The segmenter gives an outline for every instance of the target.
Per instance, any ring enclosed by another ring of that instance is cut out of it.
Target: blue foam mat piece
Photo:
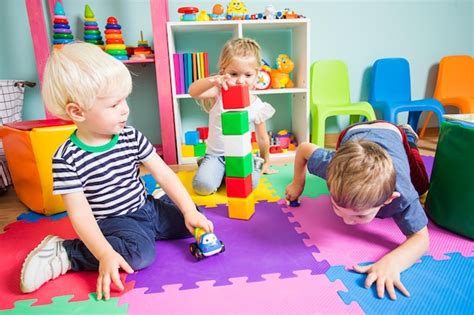
[[[423,256],[420,263],[416,263],[409,269],[402,273],[401,280],[412,296],[408,298],[397,291],[397,301],[391,301],[386,294],[385,299],[379,299],[376,294],[375,284],[369,290],[364,287],[366,275],[347,270],[342,266],[331,267],[326,274],[331,281],[340,279],[348,289],[348,292],[340,291],[338,293],[346,304],[357,302],[367,314],[474,314],[474,257],[465,257],[457,253],[447,253],[451,258],[447,260],[435,260],[430,256]]]

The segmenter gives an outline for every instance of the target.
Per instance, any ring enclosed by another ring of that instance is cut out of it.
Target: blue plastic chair
[[[392,123],[397,124],[397,114],[401,112],[409,112],[408,122],[413,129],[417,132],[419,120],[422,111],[432,111],[438,115],[440,124],[444,120],[443,115],[445,111],[443,106],[437,99],[431,98],[416,100],[411,100],[411,87],[409,63],[405,58],[386,58],[376,60],[372,69],[372,76],[370,90],[369,102],[377,113],[381,114],[381,118]]]

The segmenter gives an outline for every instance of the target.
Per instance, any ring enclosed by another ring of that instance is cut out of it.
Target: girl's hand
[[[270,168],[270,164],[271,163],[267,162],[263,164],[262,171],[263,174],[274,174],[278,173],[278,170],[277,170]]]
[[[226,74],[222,75],[218,75],[214,76],[208,78],[209,82],[210,82],[215,86],[220,89],[221,87],[225,90],[227,90],[229,86],[234,85],[235,85],[230,75],[231,74]]]
[[[130,274],[134,272],[133,270],[123,257],[115,251],[111,251],[99,259],[99,275],[97,281],[96,294],[97,292],[97,300],[101,300],[103,296],[105,300],[109,300],[110,296],[110,288],[112,282],[121,291],[125,289],[120,279],[119,270],[121,268],[126,272]]]
[[[185,225],[192,235],[194,235],[194,230],[199,227],[203,229],[207,232],[213,232],[214,227],[212,221],[208,220],[202,213],[196,210],[188,212],[184,215],[185,222]]]

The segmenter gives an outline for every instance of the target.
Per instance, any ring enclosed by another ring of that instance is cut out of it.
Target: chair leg
[[[320,118],[316,117],[313,116],[313,120],[314,118],[318,119],[313,123],[313,127],[311,139],[311,142],[319,147],[324,147],[325,141],[325,121],[326,117],[323,118],[319,117]]]
[[[396,112],[392,110],[387,109],[387,110],[383,112],[383,119],[394,124],[397,124],[397,112]]]
[[[418,127],[419,119],[421,115],[422,111],[412,111],[410,112],[409,113],[408,120],[408,124],[411,126],[414,131],[418,133]]]
[[[430,111],[427,116],[420,132],[419,137],[420,139],[424,137],[425,131],[431,118],[433,114],[434,113]]]

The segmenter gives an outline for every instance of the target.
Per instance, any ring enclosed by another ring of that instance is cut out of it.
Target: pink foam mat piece
[[[19,221],[12,223],[5,228],[5,233],[0,234],[0,256],[2,260],[2,268],[0,268],[0,277],[2,280],[0,283],[0,310],[9,309],[14,308],[14,302],[22,300],[37,299],[33,306],[48,304],[52,302],[52,298],[57,296],[70,295],[75,296],[69,301],[84,301],[89,299],[89,293],[95,292],[97,276],[97,272],[70,272],[54,280],[50,281],[45,284],[37,291],[27,294],[20,293],[20,275],[23,262],[30,251],[35,248],[44,237],[49,234],[54,234],[67,239],[77,238],[69,219],[66,217],[59,220],[54,221],[47,219],[42,219],[34,223]],[[133,284],[126,284],[126,290],[130,290]],[[111,296],[118,296],[121,292],[114,291]],[[125,274],[120,274],[123,284],[125,279]]]
[[[329,196],[324,195],[314,199],[306,197],[301,198],[301,206],[296,208],[284,207],[283,211],[289,214],[289,221],[296,222],[301,226],[294,228],[300,233],[306,233],[308,238],[303,241],[309,246],[315,245],[321,252],[313,254],[317,260],[326,259],[330,265],[342,265],[349,267],[362,262],[375,261],[379,259],[385,254],[396,247],[404,241],[405,237],[392,219],[376,219],[368,224],[362,225],[347,225],[334,213],[330,204]],[[427,254],[438,260],[450,259],[444,254],[452,252],[457,252],[466,257],[474,256],[474,242],[443,229],[429,222],[428,228],[430,235],[430,248]]]
[[[295,271],[297,277],[280,279],[278,274],[264,274],[265,281],[259,282],[246,282],[247,277],[229,278],[233,285],[213,287],[214,281],[208,281],[198,282],[199,288],[187,290],[179,290],[180,285],[172,285],[164,286],[165,292],[145,294],[146,288],[139,288],[131,290],[120,297],[118,305],[128,304],[128,315],[158,313],[163,314],[314,314],[318,313],[329,314],[364,314],[358,304],[354,303],[347,305],[338,297],[337,290],[347,290],[341,281],[332,282],[324,275],[311,275],[311,270]]]

